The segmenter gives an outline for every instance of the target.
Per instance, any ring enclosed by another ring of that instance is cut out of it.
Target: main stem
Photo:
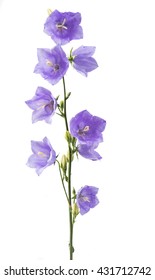
[[[68,142],[68,151],[69,155],[68,172],[68,190],[69,208],[69,233],[70,231],[69,238],[69,244],[70,260],[73,260],[73,250],[74,252],[73,243],[73,227],[72,210],[72,202],[71,195],[72,197],[71,184],[71,176],[72,158],[72,152],[69,141]],[[65,80],[63,76],[63,80],[64,98],[64,117],[65,121],[66,131],[69,131],[67,116],[66,99],[66,91]]]

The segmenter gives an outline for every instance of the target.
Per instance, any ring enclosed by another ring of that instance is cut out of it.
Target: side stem
[[[61,170],[59,161],[57,160],[55,161],[58,163],[59,171],[60,176],[62,184],[64,191],[66,197],[69,205],[70,205],[68,196],[65,188],[64,181]]]

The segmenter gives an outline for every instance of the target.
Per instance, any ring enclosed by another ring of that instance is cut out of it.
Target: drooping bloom
[[[89,208],[94,208],[99,202],[98,197],[97,199],[98,188],[91,186],[83,186],[77,193],[77,204],[80,210],[80,214],[83,215],[89,211],[91,209]]]
[[[55,10],[50,14],[45,23],[44,28],[45,33],[47,33],[52,39],[55,43],[60,45],[64,45],[71,41],[72,40],[78,39],[82,39],[83,37],[83,31],[81,25],[80,27],[81,19],[81,14],[77,12],[78,13],[66,12],[62,13],[57,10]]]
[[[45,168],[55,163],[56,159],[56,153],[52,147],[47,137],[46,137],[42,140],[44,141],[31,141],[31,148],[33,153],[29,158],[27,164],[30,168],[35,168],[37,174],[40,175]]]
[[[71,119],[70,124],[70,130],[72,135],[80,141],[80,143],[85,144],[89,144],[97,142],[98,143],[102,142],[103,140],[102,132],[103,132],[105,128],[106,122],[105,120],[99,117],[91,115],[87,110],[84,110],[79,113],[74,117]]]
[[[82,46],[72,52],[69,59],[74,68],[80,73],[85,76],[89,75],[88,74],[88,72],[90,72],[94,70],[98,67],[98,65],[96,61],[92,56],[94,53],[96,48],[91,46]]]
[[[93,160],[93,161],[102,159],[102,158],[99,153],[94,150],[98,147],[98,143],[96,142],[92,143],[80,144],[77,146],[77,149],[80,155],[87,159]]]
[[[57,106],[57,102],[55,98],[53,96],[50,91],[42,87],[38,87],[36,91],[35,95],[32,99],[25,102],[32,110],[34,110],[32,114],[32,123],[34,123],[38,121],[44,120],[48,123],[51,123],[53,114],[54,114]]]
[[[38,64],[35,67],[34,72],[39,74],[50,83],[53,85],[54,85],[59,82],[59,81],[65,74],[66,73],[69,66],[69,63],[65,53],[61,47],[62,46],[57,46],[52,49],[45,49],[41,48],[37,49],[38,60]]]

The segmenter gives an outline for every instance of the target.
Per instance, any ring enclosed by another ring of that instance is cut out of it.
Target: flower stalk
[[[66,190],[64,182],[64,180],[61,170],[60,164],[58,160],[56,160],[58,164],[60,177],[61,178],[61,182],[64,190],[65,195],[67,199],[69,207],[70,207],[70,204],[68,196]]]
[[[71,181],[71,177],[72,159],[72,150],[71,148],[69,138],[68,140],[68,175],[68,190],[69,208],[69,233],[70,235],[69,240],[69,244],[70,260],[73,260],[73,254],[74,250],[73,245],[73,227],[72,210],[72,196]],[[63,82],[64,100],[64,115],[66,131],[69,132],[68,122],[67,115],[67,97],[66,90],[65,79],[63,76]]]

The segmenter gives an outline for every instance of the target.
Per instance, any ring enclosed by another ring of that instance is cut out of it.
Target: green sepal
[[[70,97],[71,93],[72,92],[69,92],[66,97],[66,100]]]

